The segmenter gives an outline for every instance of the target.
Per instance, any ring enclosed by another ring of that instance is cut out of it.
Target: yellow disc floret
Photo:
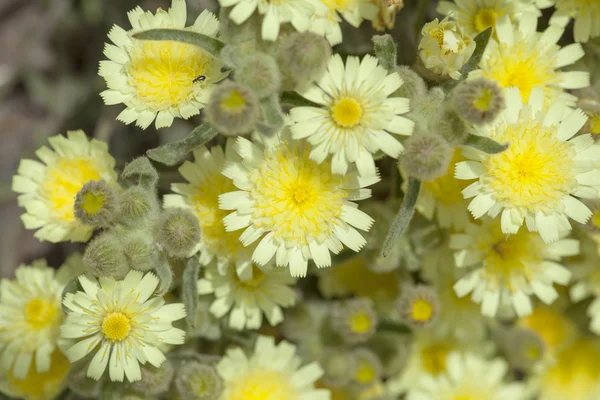
[[[331,110],[332,116],[334,120],[340,127],[347,128],[351,128],[359,124],[361,120],[363,112],[362,107],[356,99],[348,97],[337,100]]]
[[[419,299],[413,303],[411,310],[411,317],[415,320],[420,322],[424,322],[429,321],[432,317],[434,312],[434,308],[432,304],[423,299]]]
[[[59,314],[60,310],[55,300],[36,298],[27,303],[25,307],[25,316],[28,323],[35,329],[41,329],[55,323],[60,318]]]
[[[136,92],[138,97],[147,105],[152,107],[156,110],[162,110],[180,106],[188,102],[193,95],[205,85],[204,81],[199,81],[197,77],[206,75],[212,64],[212,58],[197,46],[179,42],[167,41],[135,41],[131,54],[131,61],[128,66],[130,84]]]
[[[105,316],[102,322],[102,332],[106,338],[112,341],[120,341],[128,337],[130,331],[132,327],[131,321],[128,316],[121,312],[112,312]]]
[[[267,399],[290,400],[299,400],[297,392],[292,385],[290,378],[279,372],[257,369],[247,374],[241,376],[229,384],[228,394],[224,400],[262,400]]]
[[[357,333],[364,333],[369,331],[372,327],[372,320],[370,316],[365,312],[360,312],[355,314],[350,317],[350,322],[351,330]]]

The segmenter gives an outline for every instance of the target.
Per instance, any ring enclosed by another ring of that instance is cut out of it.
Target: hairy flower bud
[[[284,90],[292,90],[319,79],[326,70],[331,54],[331,47],[325,38],[310,32],[305,32],[301,33],[295,32],[281,39],[277,58],[282,76]]]
[[[248,86],[258,97],[262,99],[278,92],[281,84],[281,78],[277,64],[271,56],[259,53],[241,60],[239,67],[235,69],[235,80]]]
[[[86,399],[93,399],[99,397],[104,381],[102,380],[97,380],[87,377],[87,369],[83,368],[72,368],[66,380],[68,389],[79,397]]]
[[[120,193],[119,200],[119,221],[129,225],[133,225],[150,217],[156,215],[159,211],[159,205],[155,194],[145,188],[138,186],[133,186]]]
[[[415,122],[415,132],[436,132],[438,128],[438,123],[442,113],[445,108],[445,103],[446,95],[442,88],[435,87],[421,95],[415,95],[415,97],[410,100],[410,111],[407,115],[408,118]]]
[[[453,108],[447,107],[440,115],[437,124],[437,129],[434,131],[442,137],[452,146],[463,144],[469,136],[469,127],[465,121],[456,112]]]
[[[452,95],[452,99],[454,107],[460,117],[466,121],[476,125],[486,124],[493,121],[505,107],[504,97],[500,88],[495,82],[482,78],[469,81],[464,81],[453,90]]]
[[[169,208],[164,211],[157,224],[156,240],[166,253],[171,257],[184,258],[189,256],[189,254],[198,243],[200,238],[200,229],[198,220],[194,214],[190,211],[182,208]]]
[[[134,382],[130,385],[131,390],[141,394],[156,396],[164,393],[168,391],[174,376],[174,368],[172,363],[167,358],[159,368],[148,365],[141,368],[142,380]]]
[[[217,400],[221,394],[223,385],[220,377],[214,367],[198,362],[193,361],[184,364],[177,372],[174,382],[176,390],[182,399],[197,400]]]
[[[325,372],[324,380],[328,383],[335,386],[343,386],[348,384],[352,380],[356,367],[356,359],[353,354],[344,349],[342,350],[330,350],[325,353],[320,363],[322,366]]]
[[[101,227],[108,227],[116,218],[118,204],[116,190],[103,180],[98,180],[88,182],[80,189],[75,198],[74,207],[74,216],[84,224]]]
[[[207,121],[220,133],[227,136],[235,136],[248,133],[252,131],[260,115],[260,106],[259,101],[255,93],[248,86],[237,82],[229,81],[219,85],[213,92],[205,109]]]
[[[83,259],[85,265],[95,277],[111,276],[118,280],[124,278],[129,271],[129,264],[123,250],[121,241],[117,236],[110,232],[104,232],[91,241],[86,248]]]
[[[143,230],[137,230],[129,233],[122,239],[123,250],[128,261],[130,268],[141,271],[148,271],[155,268],[158,262],[158,258],[157,254],[158,250],[153,240],[152,234]]]
[[[399,164],[409,176],[422,181],[430,181],[446,173],[452,156],[453,151],[445,139],[438,135],[426,134],[414,134],[405,141],[405,150],[401,157]]]
[[[404,65],[400,65],[395,68],[395,72],[400,76],[404,83],[394,93],[391,97],[405,97],[410,99],[421,98],[427,94],[427,87],[425,82],[422,77],[417,74],[414,70],[409,67]]]
[[[527,371],[543,359],[546,351],[545,341],[534,331],[527,329],[514,329],[505,336],[505,347],[507,357],[513,366],[521,370]]]

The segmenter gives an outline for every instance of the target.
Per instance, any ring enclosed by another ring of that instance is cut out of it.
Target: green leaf
[[[165,41],[176,41],[188,43],[199,47],[216,57],[218,57],[221,50],[224,46],[224,43],[214,38],[189,30],[167,29],[151,29],[134,34],[133,37],[142,40]]]
[[[160,262],[156,263],[155,271],[159,280],[159,285],[156,292],[156,296],[164,296],[170,289],[173,282],[173,271],[169,262],[166,256],[162,253]]]
[[[126,165],[121,175],[125,179],[137,179],[137,184],[152,190],[158,181],[158,173],[146,156],[142,156],[135,159]]]
[[[306,99],[297,93],[295,92],[287,91],[282,93],[280,98],[280,102],[284,105],[292,107],[304,106],[315,107],[320,107],[320,105],[311,101]]]
[[[68,311],[69,311],[63,303],[66,294],[70,293],[74,294],[78,291],[80,290],[79,279],[78,281],[78,276],[73,276],[67,283],[63,289],[61,297],[61,307],[64,314],[67,315]]]
[[[200,266],[197,257],[192,257],[189,261],[183,272],[182,279],[183,295],[183,299],[186,311],[186,323],[193,329],[195,328],[197,323],[196,318],[196,310],[198,302],[198,297],[197,284]]]
[[[195,128],[185,139],[184,139],[155,148],[147,151],[147,156],[153,160],[169,166],[175,165],[179,163],[185,158],[188,153],[212,140],[217,134],[217,133],[211,125],[205,123]]]
[[[500,153],[504,151],[509,148],[509,143],[501,144],[489,138],[484,137],[471,134],[469,134],[465,143],[467,145],[469,145],[488,154],[495,154]]]
[[[421,182],[415,178],[409,177],[407,189],[404,199],[388,233],[383,245],[381,256],[386,257],[388,256],[392,249],[397,243],[398,239],[404,232],[408,226],[414,214],[415,208],[421,185]]]
[[[374,44],[374,50],[375,54],[379,61],[379,64],[383,66],[389,73],[394,70],[397,64],[397,51],[396,44],[393,39],[391,35],[387,34],[383,35],[378,35],[371,37]]]

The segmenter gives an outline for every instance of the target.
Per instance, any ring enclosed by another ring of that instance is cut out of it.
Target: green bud
[[[405,97],[411,99],[421,98],[427,94],[427,86],[425,82],[414,70],[407,66],[402,65],[395,68],[396,73],[402,78],[403,82],[402,86],[393,93],[392,97]]]
[[[445,108],[445,102],[446,94],[441,88],[436,87],[422,95],[418,95],[412,98],[410,102],[410,112],[407,114],[408,118],[415,122],[415,130],[423,132],[436,132],[438,129],[438,124],[441,114]]]
[[[320,363],[323,368],[325,373],[324,380],[328,383],[334,386],[345,386],[352,380],[353,374],[356,368],[356,360],[352,353],[349,352],[345,349],[341,350],[330,350],[325,353]]]
[[[133,225],[149,217],[155,216],[159,211],[159,205],[155,194],[150,191],[139,186],[133,186],[120,193],[119,200],[119,221],[128,225]]]
[[[159,178],[158,173],[147,157],[143,156],[135,159],[126,165],[121,175],[125,179],[133,180],[137,185],[141,185],[149,189],[154,189]]]
[[[404,142],[405,148],[404,152],[401,157],[399,164],[409,176],[421,181],[430,181],[446,173],[453,153],[453,150],[445,139],[437,135],[415,133]]]
[[[82,398],[89,399],[98,398],[100,394],[103,384],[103,380],[97,380],[87,377],[87,368],[72,368],[66,380],[67,386],[71,392]]]
[[[166,254],[172,257],[185,258],[189,256],[189,254],[198,243],[200,239],[200,229],[198,220],[192,212],[186,209],[180,208],[170,208],[165,210],[158,221],[156,239]]]
[[[452,92],[452,101],[455,109],[459,116],[468,122],[476,125],[480,125],[492,122],[505,107],[504,97],[500,88],[497,83],[480,77],[479,79],[464,81],[455,88]]]
[[[123,250],[128,261],[130,268],[141,271],[148,271],[155,268],[157,263],[157,254],[158,250],[153,240],[151,233],[141,230],[128,233],[122,240],[123,246]]]
[[[197,400],[217,400],[221,394],[223,385],[220,377],[213,366],[193,361],[184,364],[177,372],[174,382],[176,390],[182,399]]]
[[[129,264],[123,250],[121,240],[111,232],[104,232],[91,241],[86,248],[83,259],[84,263],[93,275],[97,277],[106,276],[111,276],[117,279],[123,279],[129,270]]]
[[[75,198],[74,207],[74,213],[76,218],[83,223],[98,227],[106,227],[113,223],[116,217],[118,206],[116,190],[103,180],[98,180],[88,182],[80,189]]]
[[[269,96],[279,91],[281,83],[281,78],[277,64],[271,56],[259,53],[241,60],[240,66],[235,69],[235,80],[246,85],[261,99]]]
[[[256,41],[258,38],[258,34],[261,30],[261,22],[258,13],[254,13],[243,23],[238,25],[228,16],[233,8],[225,7],[221,7],[219,17],[219,31],[220,37],[225,43],[234,45],[250,41]]]
[[[454,146],[464,143],[469,135],[469,127],[461,117],[451,108],[446,108],[439,118],[437,125],[437,129],[435,132],[444,138],[449,144]]]
[[[235,136],[248,133],[252,131],[260,116],[260,105],[259,100],[254,92],[247,86],[243,84],[231,81],[228,81],[219,85],[213,92],[205,109],[206,120],[220,133],[227,136]]]
[[[172,363],[167,358],[159,368],[156,368],[150,365],[147,365],[141,368],[142,378],[140,381],[135,382],[130,385],[131,390],[138,393],[155,396],[162,394],[168,391],[174,375],[174,368]]]
[[[331,47],[325,38],[310,32],[295,32],[280,39],[280,45],[278,49],[278,62],[282,76],[283,90],[293,90],[317,80],[325,73],[331,54]]]
[[[397,49],[396,44],[391,35],[386,34],[384,35],[376,35],[371,38],[373,42],[375,54],[379,61],[379,64],[383,66],[387,71],[393,71],[396,66],[397,62]]]
[[[544,358],[546,351],[545,341],[534,331],[527,329],[514,329],[508,333],[504,340],[504,347],[506,351],[506,355],[513,367],[521,370],[528,371]]]

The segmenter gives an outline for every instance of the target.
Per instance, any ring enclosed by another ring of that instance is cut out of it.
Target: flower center
[[[36,298],[28,302],[25,307],[25,316],[29,324],[36,330],[42,329],[55,321],[59,310],[55,304],[49,300]]]
[[[493,98],[494,94],[492,90],[485,88],[475,100],[473,103],[473,107],[482,112],[486,112],[490,109],[490,105]]]
[[[490,185],[499,201],[504,202],[536,212],[550,209],[557,205],[565,195],[569,193],[577,185],[573,164],[574,151],[569,144],[558,139],[555,131],[539,126],[534,120],[527,123],[503,127],[494,135],[494,139],[500,142],[507,142],[511,144],[507,150],[497,155],[490,156],[484,163],[490,177]]]
[[[442,343],[439,343],[428,346],[421,348],[421,357],[423,368],[426,372],[432,375],[438,375],[446,370],[446,359],[448,354],[452,351],[452,347],[450,345]]]
[[[492,9],[486,8],[479,10],[474,19],[474,25],[477,32],[481,32],[489,27],[495,27],[496,20],[499,16],[497,12]]]
[[[105,196],[99,192],[98,194],[90,192],[88,192],[83,196],[83,200],[81,206],[82,210],[88,215],[97,215],[99,211],[103,208],[105,200]]]
[[[235,273],[235,278],[240,286],[244,287],[248,289],[254,289],[260,287],[263,283],[267,275],[259,268],[254,265],[252,266],[253,272],[252,279],[247,280],[242,282]]]
[[[362,106],[353,98],[346,97],[336,101],[331,110],[333,119],[340,127],[347,128],[352,128],[360,123],[363,112]]]
[[[417,321],[421,322],[425,322],[429,321],[432,317],[434,309],[432,305],[428,302],[423,299],[419,299],[414,302],[411,308],[411,318]]]
[[[265,162],[249,178],[254,182],[251,194],[255,201],[253,220],[255,225],[274,232],[276,237],[299,244],[306,244],[308,239],[316,239],[321,242],[331,235],[334,221],[340,217],[344,199],[347,195],[343,188],[343,177],[332,173],[329,161],[318,164],[309,158],[309,150],[302,147],[290,149],[285,143],[274,150],[265,150]]]
[[[600,364],[598,360],[600,356],[596,343],[588,339],[580,339],[560,353],[557,358],[557,362],[550,368],[544,377],[542,384],[544,388],[544,392],[555,394],[565,398],[580,399],[594,398],[597,397],[597,383],[600,378]]]
[[[80,158],[78,159],[61,159],[48,166],[46,175],[41,189],[50,201],[50,206],[56,217],[62,220],[70,221],[74,221],[74,204],[76,195],[86,182],[100,179],[100,169],[90,160]]]
[[[245,107],[247,103],[245,99],[241,93],[237,90],[233,90],[228,97],[221,101],[221,108],[225,111],[232,113],[237,113],[241,111]]]
[[[493,49],[488,60],[488,68],[484,68],[484,74],[489,79],[497,81],[502,88],[517,86],[525,102],[529,100],[530,93],[533,88],[537,86],[548,86],[558,83],[558,78],[553,66],[555,58],[544,55],[543,43],[537,43],[533,45],[526,39],[509,48],[503,44]]]
[[[354,377],[356,381],[362,384],[366,384],[372,382],[376,376],[376,372],[375,368],[372,364],[365,360],[358,361],[358,366]]]
[[[350,321],[351,330],[356,333],[364,333],[370,330],[372,326],[372,321],[368,314],[364,312],[359,312],[359,313],[352,315]]]
[[[288,400],[299,400],[299,396],[289,379],[281,373],[273,371],[258,370],[251,371],[233,381],[228,385],[228,389],[224,397],[225,400],[263,400],[267,399]]]
[[[131,329],[131,319],[121,312],[113,312],[106,315],[103,320],[102,325],[102,332],[106,338],[112,341],[120,341],[124,339],[128,336]]]
[[[327,6],[333,11],[337,10],[342,11],[346,10],[349,6],[353,6],[354,4],[353,0],[321,0],[323,4]]]
[[[50,365],[52,367],[43,373],[37,372],[35,356],[30,366],[28,373],[24,379],[18,379],[13,376],[11,371],[8,372],[8,380],[11,386],[17,389],[17,393],[19,397],[37,399],[52,398],[56,395],[63,389],[62,385],[71,365],[67,358],[59,350],[55,350],[51,355]]]
[[[158,111],[180,106],[191,100],[205,87],[207,79],[198,81],[198,76],[205,76],[210,68],[212,63],[210,56],[196,46],[184,43],[171,41],[136,41],[130,55],[131,61],[128,67],[129,71],[130,83],[136,91],[138,97],[142,102]]]

